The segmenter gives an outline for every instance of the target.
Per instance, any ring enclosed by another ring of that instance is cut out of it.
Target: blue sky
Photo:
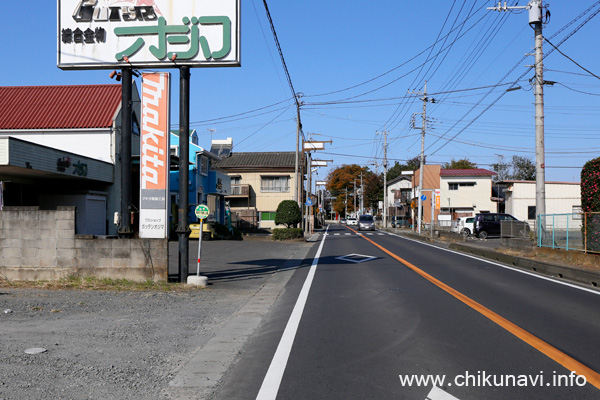
[[[514,154],[534,158],[534,96],[529,81],[534,75],[526,66],[534,63],[533,57],[522,58],[533,51],[533,35],[526,12],[501,13],[485,10],[497,2],[486,0],[455,0],[355,2],[304,1],[269,1],[269,7],[294,88],[303,95],[301,114],[304,135],[315,140],[334,140],[313,158],[334,160],[332,166],[320,169],[318,179],[324,179],[331,168],[353,162],[376,170],[383,158],[383,136],[375,134],[388,129],[388,163],[407,161],[420,153],[420,131],[410,127],[411,114],[422,112],[422,101],[406,92],[423,89],[424,80],[428,80],[428,92],[437,102],[428,106],[428,129],[425,148],[428,163],[440,163],[465,157],[486,169],[502,155],[509,160]],[[199,132],[202,146],[210,147],[210,139],[234,138],[234,151],[294,151],[296,130],[295,107],[261,0],[242,0],[242,66],[238,68],[192,69],[190,124]],[[545,86],[546,176],[547,181],[578,181],[581,165],[600,154],[600,81],[554,50],[545,60],[545,80],[558,82],[553,87]],[[56,67],[56,1],[34,0],[25,7],[22,2],[4,1],[5,18],[0,43],[5,55],[2,86],[28,85],[99,84],[114,83],[105,71],[62,71]],[[600,77],[599,57],[600,15],[580,26],[600,5],[592,0],[549,2],[551,17],[543,33],[556,46],[568,37],[558,49],[584,67]],[[178,72],[173,70],[172,123],[178,125]],[[493,86],[513,82],[522,75],[521,90],[504,93],[509,85]],[[595,4],[591,12],[577,19],[584,11]],[[553,48],[545,43],[545,53]]]

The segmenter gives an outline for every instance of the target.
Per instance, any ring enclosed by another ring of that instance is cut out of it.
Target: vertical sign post
[[[142,77],[142,126],[140,138],[140,173],[141,177],[140,192],[140,225],[139,230],[140,238],[166,238],[168,234],[168,207],[169,173],[169,133],[170,81],[168,73],[144,73]]]
[[[195,214],[198,218],[200,222],[198,242],[198,248],[197,267],[196,276],[187,276],[187,283],[198,286],[205,287],[207,284],[207,277],[203,276],[200,276],[201,250],[202,243],[203,229],[203,221],[207,218],[210,213],[209,207],[205,205],[198,205],[195,210]]]

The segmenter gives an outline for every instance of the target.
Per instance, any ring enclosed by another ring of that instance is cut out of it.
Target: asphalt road
[[[430,245],[381,232],[364,232],[360,235],[344,226],[331,225],[317,259],[311,268],[298,268],[236,364],[227,374],[214,398],[219,399],[445,399],[600,399],[600,292],[576,287],[516,271]],[[574,369],[585,373],[593,385],[569,373]],[[319,252],[315,246],[309,257]],[[420,383],[412,379],[431,379]],[[368,257],[363,262],[358,255]]]

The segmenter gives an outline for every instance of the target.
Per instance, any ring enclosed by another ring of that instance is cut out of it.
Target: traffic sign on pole
[[[207,218],[210,213],[210,210],[208,206],[204,205],[198,205],[195,210],[195,215],[201,220],[203,220]]]

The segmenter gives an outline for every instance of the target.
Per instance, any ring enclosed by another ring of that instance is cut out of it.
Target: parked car
[[[478,237],[484,239],[490,236],[499,236],[501,232],[501,221],[518,221],[515,217],[509,214],[497,213],[483,213],[479,214],[476,214],[473,229],[473,234]],[[524,230],[519,236],[528,236],[530,229],[529,225],[525,222],[523,222]]]
[[[407,226],[407,222],[404,216],[393,216],[391,220],[391,227],[394,228],[398,228],[403,226]]]
[[[358,221],[358,230],[375,230],[375,223],[374,219],[372,215],[360,215]]]
[[[358,220],[355,218],[347,218],[347,225],[350,226],[352,225],[357,226],[358,224]]]
[[[346,218],[341,218],[340,223],[342,224],[346,224],[347,223]]]
[[[451,230],[452,232],[456,233],[460,233],[462,228],[462,222],[463,222],[465,218],[457,218],[456,220],[452,221]]]
[[[474,231],[474,223],[475,217],[468,217],[463,221],[462,226],[460,233],[468,235],[471,235]]]

